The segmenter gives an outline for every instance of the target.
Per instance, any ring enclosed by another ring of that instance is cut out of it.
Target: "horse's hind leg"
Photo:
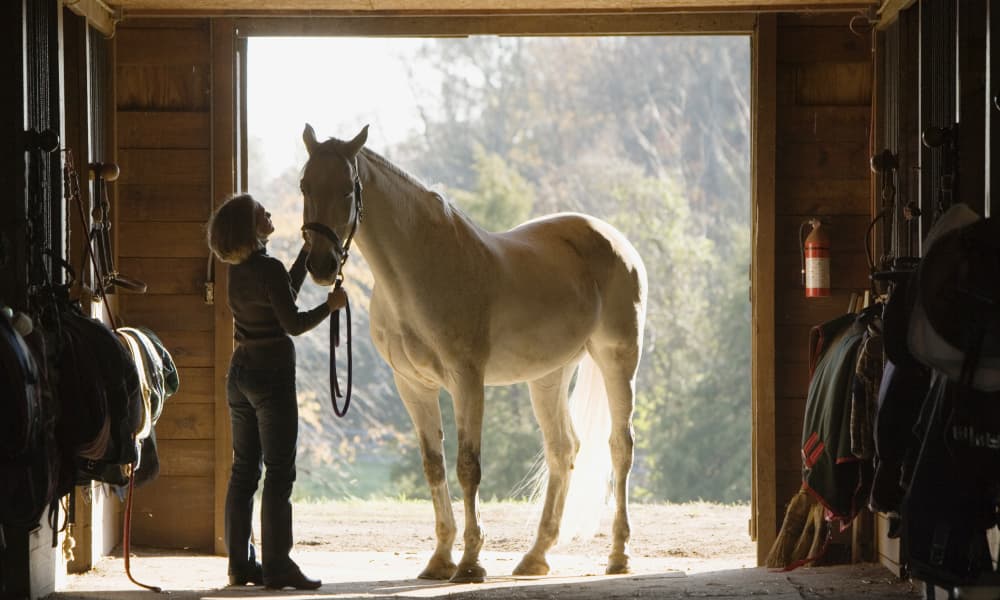
[[[546,575],[550,571],[545,555],[557,541],[568,489],[571,470],[580,445],[573,428],[568,408],[567,397],[570,380],[575,369],[574,363],[529,383],[532,406],[543,435],[545,456],[548,469],[548,482],[542,514],[538,527],[535,543],[513,571],[513,575]]]
[[[638,362],[639,350],[633,347],[615,345],[608,347],[590,349],[595,361],[601,369],[608,395],[611,424],[610,445],[613,473],[613,484],[616,503],[612,534],[612,547],[606,574],[620,574],[630,572],[628,546],[630,538],[630,525],[628,509],[628,480],[633,461],[634,443],[632,420],[634,409],[634,378]]]
[[[485,581],[486,572],[478,560],[485,536],[480,521],[478,490],[481,482],[481,447],[484,406],[484,391],[482,378],[468,376],[452,391],[457,429],[458,450],[456,471],[463,493],[465,521],[464,536],[464,551],[456,572],[450,580],[455,583],[476,583]]]
[[[396,374],[395,379],[396,385],[405,406],[414,424],[419,440],[425,476],[429,486],[435,514],[435,529],[437,544],[433,555],[419,577],[424,579],[445,580],[453,577],[457,568],[452,559],[452,549],[456,533],[456,528],[447,481],[444,455],[442,421],[438,397],[439,389],[421,386]]]

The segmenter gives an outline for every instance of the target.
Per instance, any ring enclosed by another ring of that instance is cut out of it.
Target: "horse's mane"
[[[380,167],[401,178],[406,182],[423,190],[431,191],[428,186],[419,180],[414,176],[391,162],[383,156],[367,147],[362,147],[361,152],[366,158]],[[346,145],[345,141],[330,137],[319,145],[318,150],[324,153],[334,153],[343,156],[342,148]]]
[[[362,148],[361,153],[369,161],[397,176],[407,183],[429,194],[428,198],[433,198],[442,214],[456,216],[465,222],[474,229],[481,229],[463,210],[437,191],[431,189],[417,178],[376,152],[367,148]]]
[[[362,147],[360,154],[380,169],[398,177],[404,182],[428,194],[427,198],[433,198],[438,205],[443,214],[457,215],[475,229],[481,229],[465,212],[440,193],[432,189],[413,175],[395,164],[380,154],[366,147]],[[341,148],[347,143],[336,138],[330,138],[320,144],[319,151],[341,154]]]
[[[431,191],[428,186],[412,175],[376,152],[367,148],[362,148],[361,152],[366,158],[380,167],[386,169],[397,176],[401,178],[406,182],[419,188],[424,190]]]

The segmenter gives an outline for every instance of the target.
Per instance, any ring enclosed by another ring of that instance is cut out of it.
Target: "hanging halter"
[[[344,417],[349,409],[352,390],[352,343],[349,300],[345,305],[345,319],[347,327],[346,343],[347,357],[346,397],[341,391],[336,370],[336,347],[340,345],[340,325],[339,310],[332,312],[330,322],[330,350],[329,373],[331,385],[331,405],[335,414],[339,417]],[[358,226],[363,219],[362,185],[355,165],[354,192],[353,191],[355,211],[350,230],[343,244],[334,230],[325,224],[317,221],[305,223],[301,229],[319,234],[328,239],[335,249],[338,256],[337,272],[334,284],[334,290],[341,288],[343,281],[343,268],[347,260],[350,246]],[[344,404],[342,410],[337,403],[337,398],[344,398]]]

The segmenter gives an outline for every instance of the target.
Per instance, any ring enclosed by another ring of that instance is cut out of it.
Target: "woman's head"
[[[262,242],[274,229],[270,219],[270,215],[250,194],[241,194],[231,198],[221,205],[210,218],[208,225],[208,244],[213,253],[223,262],[237,264],[247,259],[253,252],[262,247]]]

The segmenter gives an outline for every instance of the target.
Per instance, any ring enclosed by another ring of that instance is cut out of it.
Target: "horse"
[[[480,455],[485,386],[527,382],[533,411],[542,432],[547,481],[543,506],[534,543],[513,571],[514,576],[542,576],[551,570],[545,556],[558,538],[574,463],[582,443],[573,428],[567,397],[577,365],[599,369],[606,415],[611,472],[604,477],[605,494],[610,479],[615,502],[608,574],[629,573],[628,477],[633,463],[635,382],[641,354],[647,295],[646,270],[638,253],[621,232],[602,220],[578,213],[561,213],[533,219],[505,232],[487,232],[440,195],[380,155],[366,148],[367,124],[350,142],[333,138],[320,142],[308,123],[302,135],[308,154],[300,184],[303,200],[303,236],[310,245],[306,268],[317,285],[336,285],[352,239],[370,266],[375,280],[370,302],[370,333],[376,349],[392,369],[395,385],[416,430],[435,515],[436,548],[419,578],[465,583],[485,581],[486,573],[478,558],[485,538],[479,515]],[[454,404],[458,445],[456,470],[464,501],[464,551],[457,567],[451,557],[457,531],[446,475],[439,391],[448,390]]]

